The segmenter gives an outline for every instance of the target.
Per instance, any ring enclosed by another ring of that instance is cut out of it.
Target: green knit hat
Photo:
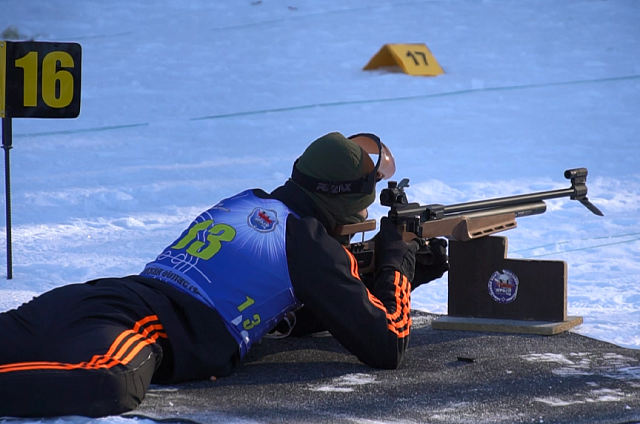
[[[358,180],[371,172],[375,166],[369,156],[361,147],[338,132],[333,132],[319,138],[309,145],[296,164],[297,170],[306,175],[324,181],[345,181]],[[333,228],[337,225],[341,225],[361,222],[365,219],[357,213],[372,205],[376,196],[375,190],[371,193],[366,194],[358,193],[335,195],[312,192],[292,181],[308,195],[323,212],[329,221],[329,225]]]

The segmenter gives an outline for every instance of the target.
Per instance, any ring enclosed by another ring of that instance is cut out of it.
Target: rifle
[[[462,241],[470,240],[515,228],[517,225],[516,218],[540,214],[546,212],[546,200],[565,197],[578,201],[593,213],[599,216],[603,216],[602,212],[588,200],[586,182],[588,171],[585,167],[565,170],[564,176],[571,181],[571,187],[561,189],[447,205],[436,204],[424,205],[408,202],[404,189],[409,187],[409,179],[402,179],[399,183],[389,180],[387,188],[383,189],[380,195],[380,203],[390,208],[388,216],[397,227],[405,242],[420,238],[428,242],[428,239],[439,237]],[[361,275],[374,271],[374,257],[375,243],[374,239],[364,241],[364,231],[376,230],[376,220],[368,220],[362,223],[344,225],[336,228],[336,235],[353,235],[359,233],[363,233],[363,241],[349,244],[348,248],[357,260]],[[429,258],[421,258],[422,263],[429,264]]]

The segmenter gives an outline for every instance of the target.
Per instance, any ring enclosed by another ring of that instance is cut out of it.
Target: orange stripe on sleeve
[[[410,302],[411,284],[404,275],[396,270],[394,280],[396,305],[394,314],[389,314],[384,304],[365,287],[370,302],[376,307],[385,312],[387,319],[387,326],[389,330],[396,334],[399,338],[403,338],[409,335],[412,322],[410,314],[411,309]],[[353,254],[343,246],[350,261],[351,276],[360,280],[357,262]]]
[[[360,280],[359,271],[358,265],[354,255],[344,246],[343,247],[350,261],[350,265],[351,275],[355,278],[359,280]]]

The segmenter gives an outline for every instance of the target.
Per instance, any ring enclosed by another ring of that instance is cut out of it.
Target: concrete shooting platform
[[[164,422],[191,420],[201,423],[269,423],[274,422],[307,423],[562,423],[640,423],[640,350],[627,349],[568,332],[551,336],[442,330],[434,330],[431,323],[440,316],[414,311],[410,347],[399,370],[377,370],[363,365],[328,334],[296,339],[264,340],[252,349],[245,361],[228,378],[170,386],[152,386],[142,404],[133,414],[168,420]]]

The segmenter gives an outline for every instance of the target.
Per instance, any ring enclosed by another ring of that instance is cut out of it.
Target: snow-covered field
[[[7,310],[53,287],[100,277],[137,273],[203,209],[247,187],[275,188],[289,176],[292,163],[310,142],[329,131],[377,133],[392,149],[398,165],[397,178],[410,178],[409,198],[414,202],[447,204],[569,186],[562,173],[572,167],[588,167],[590,199],[606,214],[602,219],[568,199],[550,201],[545,215],[520,219],[518,228],[508,232],[510,257],[561,259],[569,265],[568,313],[585,317],[578,333],[631,348],[640,348],[640,4],[633,0],[487,1],[297,0],[232,1],[168,0],[146,2],[83,0],[0,0],[0,31],[14,25],[21,37],[49,41],[76,41],[82,45],[82,110],[77,120],[14,119],[11,157],[14,279],[0,281],[0,310]],[[361,69],[385,43],[426,43],[446,73],[437,77],[417,77],[381,71],[365,71]],[[413,307],[446,314],[446,277],[413,292]],[[5,266],[4,232],[0,245],[0,270]],[[369,211],[376,218],[387,210],[377,204]]]

